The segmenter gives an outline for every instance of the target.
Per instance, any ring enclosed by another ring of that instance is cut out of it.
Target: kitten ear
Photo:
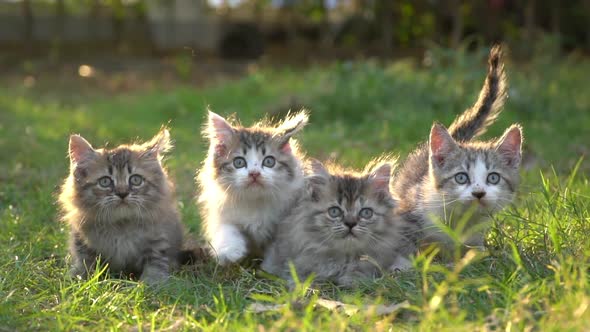
[[[290,153],[291,149],[289,142],[291,137],[303,129],[308,122],[309,118],[307,111],[303,110],[299,112],[291,115],[290,115],[276,128],[276,132],[275,136],[279,138],[279,143],[281,151],[285,153]]]
[[[319,196],[321,189],[321,187],[327,183],[330,176],[329,172],[326,168],[319,160],[315,159],[311,159],[308,165],[309,169],[309,174],[306,178],[307,182],[307,189],[310,195],[312,200],[317,201],[319,200]]]
[[[431,128],[429,144],[429,148],[431,160],[435,162],[435,165],[440,167],[444,164],[445,160],[449,153],[453,151],[457,148],[457,144],[451,136],[448,131],[443,125],[439,123],[435,123]]]
[[[522,134],[522,129],[520,125],[516,124],[508,128],[497,142],[496,145],[496,151],[500,154],[502,158],[505,162],[507,166],[515,167],[515,168],[519,167],[521,160]]]
[[[233,128],[224,118],[217,114],[209,110],[208,113],[208,119],[205,131],[206,136],[207,136],[211,143],[211,147],[213,147],[217,154],[224,154],[228,144],[231,140],[235,132]]]
[[[71,135],[69,139],[69,156],[72,164],[78,164],[93,157],[95,153],[95,151],[89,142],[79,135]]]
[[[372,186],[376,191],[389,192],[389,187],[392,170],[392,167],[390,163],[382,163],[373,168],[369,176],[369,180]]]
[[[328,178],[330,175],[327,169],[319,160],[315,159],[312,158],[309,163],[309,168],[310,166],[312,176],[316,176],[324,178]]]
[[[226,119],[215,113],[211,111],[208,111],[208,116],[207,131],[209,139],[216,142],[225,144],[230,140],[234,133],[233,127],[228,123]]]
[[[172,144],[170,138],[170,134],[168,129],[162,126],[162,129],[148,142],[143,145],[147,151],[143,156],[152,157],[158,157],[172,149]]]

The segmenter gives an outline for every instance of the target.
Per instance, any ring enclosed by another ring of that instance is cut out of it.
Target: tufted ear
[[[279,138],[281,151],[287,153],[291,152],[290,142],[290,138],[297,133],[303,129],[308,122],[309,118],[307,111],[303,110],[288,116],[276,129],[275,136]]]
[[[69,139],[69,154],[70,160],[72,164],[78,164],[83,162],[91,158],[95,155],[95,151],[89,142],[79,135],[71,135]]]
[[[210,141],[211,147],[215,149],[216,154],[224,154],[226,151],[228,145],[232,139],[235,132],[233,128],[224,118],[217,114],[211,111],[208,111],[208,117],[207,124],[205,128],[205,134]]]
[[[145,157],[152,157],[156,158],[164,154],[172,149],[172,145],[168,128],[162,127],[162,129],[149,141],[143,144],[143,147],[147,150],[144,154]]]
[[[369,180],[373,189],[377,191],[389,192],[389,186],[391,177],[392,169],[391,164],[387,163],[382,163],[375,166],[369,175]]]
[[[329,172],[326,168],[319,160],[315,159],[311,159],[308,165],[309,170],[306,179],[308,190],[311,196],[312,200],[316,201],[319,200],[319,195],[321,191],[321,187],[328,183],[330,176]]]
[[[429,148],[430,158],[437,167],[443,166],[449,154],[458,148],[456,143],[447,130],[443,125],[439,123],[434,123],[431,129],[429,143]]]
[[[508,128],[504,133],[501,138],[499,138],[496,144],[496,150],[501,156],[507,166],[518,168],[520,165],[521,159],[522,139],[522,130],[521,126],[516,124]]]

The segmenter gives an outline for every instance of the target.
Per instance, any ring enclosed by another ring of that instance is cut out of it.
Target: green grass
[[[475,100],[485,74],[485,66],[480,57],[458,55],[459,59],[446,66],[423,68],[408,60],[385,65],[370,62],[334,64],[300,71],[293,69],[261,69],[240,80],[200,89],[187,86],[159,87],[129,94],[109,94],[91,89],[85,80],[64,88],[48,80],[28,89],[4,82],[0,94],[0,318],[0,330],[267,330],[472,330],[496,328],[514,330],[590,330],[590,282],[588,274],[590,251],[590,189],[588,181],[589,161],[580,157],[590,151],[590,62],[583,60],[538,61],[507,65],[512,89],[504,113],[485,137],[499,135],[510,123],[519,122],[525,127],[525,166],[519,201],[498,216],[489,236],[490,249],[449,267],[435,263],[429,255],[416,258],[414,271],[364,282],[352,291],[326,285],[311,291],[302,286],[290,293],[280,281],[262,276],[259,271],[238,267],[218,269],[212,263],[189,267],[177,273],[168,285],[155,290],[133,282],[97,276],[89,280],[72,280],[66,275],[67,227],[58,221],[55,195],[67,171],[66,147],[69,133],[80,133],[97,146],[108,142],[110,147],[130,140],[151,138],[162,124],[169,123],[176,146],[166,162],[178,184],[178,196],[185,225],[194,234],[199,233],[199,218],[194,202],[193,172],[201,164],[206,146],[199,134],[207,105],[220,114],[236,113],[245,125],[269,113],[283,114],[291,100],[311,110],[311,123],[300,137],[307,154],[321,158],[335,158],[345,165],[359,167],[382,152],[397,152],[403,157],[416,144],[425,139],[434,119],[447,124]],[[376,316],[364,311],[351,316],[315,306],[318,298],[331,299],[353,304],[389,304],[408,301],[409,306],[391,315]],[[246,309],[253,302],[288,304],[275,311],[255,314]]]

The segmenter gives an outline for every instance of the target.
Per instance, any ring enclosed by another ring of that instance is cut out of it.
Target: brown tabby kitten
[[[502,137],[488,142],[471,141],[471,139],[485,132],[486,127],[492,123],[500,112],[506,95],[506,85],[500,47],[494,47],[490,54],[488,75],[477,102],[452,123],[449,130],[439,124],[434,124],[431,129],[429,142],[421,146],[410,155],[396,176],[393,186],[394,196],[401,202],[397,212],[407,221],[420,225],[424,234],[422,240],[424,245],[432,243],[442,244],[441,248],[445,257],[453,247],[453,241],[435,224],[438,220],[453,228],[457,225],[453,223],[464,216],[468,216],[463,242],[467,246],[481,247],[484,243],[485,222],[490,215],[502,209],[514,199],[519,180],[519,169],[521,158],[522,130],[519,125],[514,125],[507,129]]]
[[[85,139],[78,135],[72,135],[69,142],[70,174],[63,186],[59,201],[64,213],[64,219],[70,224],[70,251],[73,261],[72,274],[85,277],[95,269],[95,264],[98,258],[104,263],[108,263],[111,272],[140,275],[141,280],[151,284],[166,280],[171,272],[178,264],[178,259],[183,241],[183,231],[173,195],[173,187],[162,164],[162,155],[171,148],[168,130],[163,129],[149,142],[142,144],[122,145],[114,149],[94,149]]]
[[[313,173],[306,177],[308,191],[299,201],[296,208],[279,225],[277,238],[266,252],[262,267],[266,271],[290,280],[292,279],[288,262],[292,262],[299,277],[305,279],[311,274],[315,274],[315,281],[331,281],[344,286],[349,286],[360,278],[373,278],[385,270],[405,269],[411,266],[407,257],[415,251],[414,241],[410,238],[416,231],[413,225],[393,216],[396,203],[389,192],[390,175],[392,167],[390,163],[377,163],[362,173],[343,171],[335,167],[327,169],[319,162],[313,161]]]

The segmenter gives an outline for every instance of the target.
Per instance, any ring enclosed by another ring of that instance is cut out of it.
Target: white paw
[[[218,232],[212,242],[212,245],[219,264],[224,266],[229,264],[238,262],[247,255],[247,246],[246,241],[238,229],[232,225],[221,225],[218,230]]]
[[[218,264],[224,266],[230,264],[239,262],[243,258],[247,255],[247,249],[245,243],[237,243],[229,244],[217,250],[217,254]]]

